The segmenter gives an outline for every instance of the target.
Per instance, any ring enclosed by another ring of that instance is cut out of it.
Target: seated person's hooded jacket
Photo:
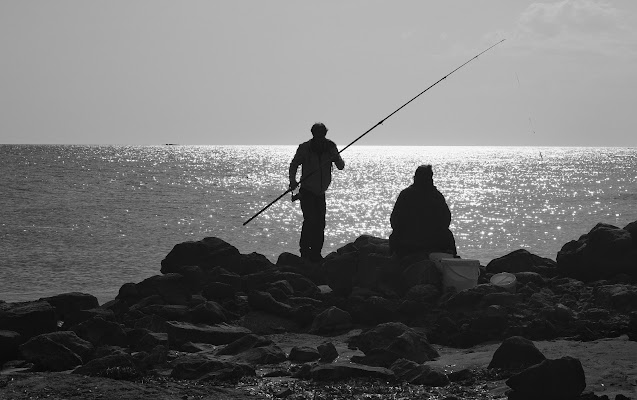
[[[433,184],[431,177],[422,179],[415,179],[414,183],[402,191],[398,197],[391,215],[390,220],[393,231],[389,238],[391,250],[401,256],[411,253],[420,252],[443,252],[457,255],[455,240],[449,228],[451,220],[451,213],[444,197]]]

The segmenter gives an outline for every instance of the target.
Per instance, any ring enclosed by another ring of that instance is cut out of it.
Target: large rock
[[[14,331],[21,334],[24,338],[28,338],[45,333],[57,331],[57,320],[55,310],[47,301],[36,301],[34,302],[6,303],[0,303],[0,327],[4,330]]]
[[[314,297],[320,294],[321,292],[317,285],[309,279],[302,275],[292,272],[286,272],[274,270],[269,270],[261,272],[242,276],[242,288],[244,292],[250,292],[255,290],[260,291],[265,291],[268,287],[271,284],[278,281],[286,281],[292,286],[294,293],[298,296]]]
[[[166,321],[166,327],[169,338],[170,344],[179,344],[188,342],[201,343],[205,343],[217,345],[228,344],[250,333],[248,329],[242,327],[230,325],[224,323],[215,325],[198,324],[176,321]]]
[[[29,340],[19,348],[23,358],[33,363],[38,369],[50,371],[62,371],[72,369],[77,366],[88,360],[94,348],[91,343],[80,338],[73,332],[66,331],[61,332],[55,332],[39,335]]]
[[[484,298],[489,294],[506,292],[506,289],[495,285],[487,284],[479,284],[477,286],[463,290],[453,295],[445,301],[445,306],[448,308],[458,308],[473,309],[481,305]]]
[[[361,252],[359,255],[352,279],[353,286],[373,289],[374,288],[382,287],[386,277],[396,271],[398,267],[397,262],[390,254],[384,254]]]
[[[167,273],[164,275],[155,275],[144,280],[136,285],[137,291],[141,297],[147,297],[155,295],[159,295],[167,304],[182,305],[187,305],[191,299],[192,293],[186,280],[183,275],[175,273]]]
[[[190,312],[191,316],[192,322],[197,323],[202,323],[210,325],[213,325],[218,323],[227,322],[228,318],[225,311],[222,306],[217,303],[213,301],[207,301],[194,307]]]
[[[511,370],[517,370],[524,369],[544,361],[546,358],[535,346],[533,342],[523,337],[517,336],[506,338],[495,352],[487,368],[497,368]]]
[[[154,332],[148,331],[135,342],[132,348],[137,351],[144,351],[149,353],[153,351],[157,346],[163,346],[167,348],[169,347],[168,335],[165,333]]]
[[[398,301],[379,296],[375,296],[363,297],[353,293],[348,297],[338,305],[351,315],[354,322],[368,325],[375,325],[381,323],[393,321],[396,319],[396,315],[400,305]]]
[[[22,337],[19,333],[12,331],[0,330],[0,365],[4,362],[16,358],[18,355],[18,350],[23,341]]]
[[[335,362],[337,363],[322,364],[313,368],[310,372],[310,377],[317,381],[336,381],[354,378],[375,378],[387,381],[393,381],[395,377],[393,372],[387,368],[362,365],[346,362]]]
[[[316,347],[320,355],[320,362],[331,362],[338,358],[339,354],[335,346],[332,342],[327,341]]]
[[[332,256],[326,257],[324,264],[328,286],[337,294],[344,297],[349,296],[353,288],[353,278],[358,266],[358,254],[353,252]]]
[[[311,326],[310,331],[311,333],[320,334],[324,334],[335,333],[350,329],[352,326],[352,319],[349,313],[338,308],[339,307],[332,306],[316,316]]]
[[[538,399],[551,400],[576,399],[582,392],[586,386],[584,371],[580,361],[574,358],[566,356],[555,360],[547,359],[509,378],[505,383],[513,390],[507,393],[510,400],[534,400]]]
[[[294,346],[291,350],[288,359],[290,362],[297,363],[303,363],[315,361],[321,358],[321,355],[317,349],[309,346]]]
[[[602,279],[606,279],[624,273],[637,278],[637,251],[631,232],[608,224],[599,223],[587,234],[583,235],[576,241],[571,241],[565,244],[558,253],[557,262],[560,272],[568,276],[587,282]]]
[[[285,318],[290,316],[292,312],[292,307],[289,305],[278,301],[269,293],[254,290],[248,294],[248,303],[253,310],[264,311]]]
[[[242,363],[246,363],[252,365],[273,364],[277,364],[286,361],[287,357],[284,351],[276,344],[274,343],[264,346],[254,347],[238,354],[233,357],[233,360]]]
[[[292,253],[285,252],[280,254],[275,265],[280,271],[297,273],[311,280],[315,285],[322,285],[327,284],[325,270],[322,263],[312,263]]]
[[[39,299],[46,301],[55,308],[57,319],[65,321],[75,313],[81,310],[93,309],[99,306],[97,298],[94,295],[77,292],[72,292]]]
[[[99,317],[95,317],[73,327],[72,330],[81,338],[91,343],[95,346],[104,345],[111,345],[125,347],[127,344],[127,339],[126,334],[122,326],[115,322],[105,320]]]
[[[441,387],[449,384],[449,379],[445,373],[435,370],[429,366],[420,364],[409,360],[401,359],[397,359],[390,367],[398,380],[416,385],[421,385],[435,387]]]
[[[239,263],[237,268],[233,270],[235,272],[240,275],[244,275],[256,273],[269,270],[274,268],[274,264],[267,259],[264,255],[258,253],[252,252],[254,253],[240,255]]]
[[[92,318],[97,317],[110,321],[116,321],[115,312],[109,309],[100,307],[88,309],[81,309],[66,315],[61,329],[67,330],[76,325]]]
[[[253,334],[248,334],[228,344],[219,350],[214,354],[219,355],[236,355],[256,347],[261,347],[270,345],[275,343],[273,341],[262,336],[257,335]]]
[[[161,261],[161,272],[164,274],[176,272],[179,273],[182,266],[198,266],[205,270],[220,266],[230,271],[234,271],[240,268],[241,256],[237,248],[219,238],[213,237],[207,237],[199,241],[189,241],[177,244],[165,258]]]
[[[486,265],[486,271],[489,273],[494,273],[507,272],[511,273],[530,272],[534,272],[546,276],[555,276],[556,272],[557,263],[553,260],[535,255],[524,249],[520,249],[498,258],[494,259]]]
[[[359,358],[357,362],[373,365],[389,366],[398,359],[402,358],[419,363],[432,360],[440,356],[438,353],[429,343],[425,334],[398,322],[390,322],[381,324],[358,335],[351,338],[349,342],[349,346],[358,348],[365,353],[365,357]]]

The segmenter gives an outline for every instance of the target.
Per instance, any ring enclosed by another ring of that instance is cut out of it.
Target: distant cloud
[[[566,0],[554,3],[532,3],[521,15],[519,21],[519,27],[523,32],[548,37],[555,37],[561,34],[579,33],[588,34],[598,34],[616,30],[621,23],[621,12],[607,3],[593,0]]]
[[[636,50],[634,46],[637,41],[637,33],[629,20],[635,17],[608,2],[599,0],[564,0],[550,3],[534,3],[530,5],[522,12],[517,21],[515,29],[507,35],[512,38],[517,46],[524,48],[534,48],[557,49],[561,51],[582,51],[609,54],[634,54]],[[495,33],[490,33],[486,37],[493,37]]]

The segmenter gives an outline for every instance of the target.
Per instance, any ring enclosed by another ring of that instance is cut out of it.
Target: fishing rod
[[[366,135],[376,128],[384,123],[388,119],[408,105],[426,92],[451,75],[480,56],[506,40],[507,39],[502,39],[476,55],[459,66],[422,91],[395,110],[359,136],[338,152],[339,155]],[[243,227],[250,222],[286,195],[294,190],[294,189],[290,187],[283,193],[243,223]],[[297,186],[301,184],[301,183],[316,172],[320,170],[322,166],[308,174],[299,181]],[[332,162],[332,160],[327,160],[325,164]]]

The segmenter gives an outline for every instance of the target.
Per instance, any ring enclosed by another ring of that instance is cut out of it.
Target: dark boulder
[[[250,291],[248,295],[248,303],[253,310],[262,311],[286,318],[290,316],[292,312],[292,307],[289,305],[276,300],[270,293],[258,291]]]
[[[274,343],[265,346],[253,347],[234,356],[233,360],[237,362],[250,364],[251,365],[276,364],[286,361],[287,357],[284,351],[276,344]]]
[[[175,273],[168,273],[164,275],[155,275],[144,280],[136,285],[136,289],[141,297],[147,297],[155,295],[159,295],[166,304],[183,305],[187,305],[192,297],[192,292],[183,275]]]
[[[335,346],[332,342],[325,342],[316,347],[320,355],[320,362],[331,362],[338,358],[339,354]]]
[[[274,268],[274,264],[267,259],[264,255],[258,253],[252,252],[254,253],[240,255],[239,263],[237,269],[233,269],[233,271],[240,275],[244,275],[256,273],[269,270]]]
[[[292,348],[288,357],[288,360],[294,363],[303,363],[315,361],[321,358],[321,355],[317,349],[312,347],[306,346],[296,346]]]
[[[155,315],[165,320],[169,320],[190,321],[191,315],[191,311],[189,307],[184,305],[160,304],[150,304],[140,308],[141,312],[147,315]]]
[[[511,273],[530,272],[534,272],[544,276],[555,276],[557,272],[557,263],[553,260],[535,255],[524,249],[520,249],[498,258],[494,259],[486,265],[486,269],[487,273],[496,273],[507,272]]]
[[[217,303],[213,301],[207,301],[194,307],[190,312],[192,322],[197,323],[202,323],[212,325],[228,321],[228,316],[227,318],[226,312],[222,306]]]
[[[324,265],[327,284],[336,295],[348,297],[354,287],[353,278],[358,266],[358,253],[345,253],[343,254],[338,254],[332,257],[329,256],[325,258]]]
[[[279,254],[276,264],[277,269],[283,272],[292,272],[303,276],[311,280],[315,285],[323,285],[327,283],[325,269],[322,263],[315,263],[309,262],[297,255],[286,252]]]
[[[4,330],[0,330],[0,367],[3,362],[14,359],[18,356],[19,352],[18,351],[20,345],[22,344],[23,340],[22,336],[18,332]]]
[[[247,293],[255,290],[260,291],[265,291],[271,283],[279,281],[287,281],[292,287],[296,296],[301,296],[314,297],[322,293],[316,284],[302,275],[291,272],[285,272],[274,270],[266,271],[242,276],[242,290]]]
[[[599,223],[587,234],[583,235],[576,241],[571,241],[565,244],[558,253],[557,258],[558,269],[563,274],[587,282],[602,279],[607,279],[619,274],[626,274],[632,277],[637,277],[637,252],[632,235],[629,231],[607,224]]]
[[[312,323],[310,330],[310,333],[319,334],[325,334],[338,333],[351,328],[352,326],[352,319],[349,313],[338,308],[338,307],[333,306],[317,315]]]
[[[432,284],[420,284],[412,286],[405,294],[404,297],[407,300],[412,301],[418,303],[432,303],[436,301],[441,295],[441,291],[440,287]]]
[[[390,370],[393,371],[397,379],[401,381],[416,385],[420,385],[434,387],[442,387],[448,385],[450,381],[446,374],[440,371],[434,369],[429,366],[420,364],[406,359],[398,359],[390,366]]]
[[[143,351],[151,353],[157,346],[163,346],[167,348],[169,347],[168,335],[165,333],[154,332],[148,331],[140,338],[136,342],[134,346],[132,346],[134,350],[139,351]]]
[[[95,308],[78,310],[66,316],[63,324],[61,329],[67,330],[78,324],[88,320],[92,318],[97,317],[110,321],[116,321],[116,315],[114,311],[110,309],[99,307]]]
[[[261,347],[268,346],[275,343],[273,341],[262,336],[257,335],[253,334],[248,334],[230,343],[218,350],[215,354],[218,355],[236,355],[256,347]]]
[[[105,320],[99,317],[94,317],[75,326],[72,329],[79,337],[91,343],[95,346],[103,344],[126,347],[127,343],[127,338],[123,326],[115,322]]]
[[[388,366],[398,359],[402,358],[420,363],[432,360],[440,356],[438,353],[429,343],[425,334],[401,323],[393,322],[381,324],[358,335],[350,338],[348,345],[353,348],[357,348],[365,353],[365,357],[359,358],[357,362],[368,364]]]
[[[161,262],[161,274],[174,273],[179,273],[182,266],[198,266],[205,270],[211,269],[218,266],[222,267],[230,271],[240,268],[240,260],[241,256],[237,248],[219,238],[213,237],[207,237],[199,241],[189,241],[177,244]]]
[[[177,345],[188,342],[201,343],[207,343],[217,345],[228,344],[250,333],[248,329],[241,327],[223,323],[214,325],[198,324],[176,321],[166,321],[166,327],[171,345],[175,344]]]
[[[363,365],[347,362],[335,362],[337,363],[322,364],[311,369],[309,376],[316,381],[334,381],[345,380],[353,378],[375,378],[387,381],[395,381],[395,376],[393,372],[387,368]]]
[[[231,285],[226,283],[216,282],[210,282],[203,288],[202,293],[205,298],[209,300],[218,300],[229,299],[233,298],[238,291]]]
[[[99,306],[97,298],[93,295],[77,292],[72,292],[39,299],[45,301],[46,301],[55,308],[57,319],[64,321],[78,311],[96,308]]]
[[[463,290],[450,296],[443,304],[448,308],[476,309],[474,308],[481,306],[483,300],[487,295],[495,293],[502,293],[506,292],[506,289],[495,285],[487,284],[479,284],[478,286]]]
[[[520,336],[506,338],[494,353],[491,361],[487,368],[496,368],[510,370],[517,370],[524,369],[543,361],[547,358],[537,349],[532,341]]]
[[[354,322],[369,325],[375,325],[381,323],[393,321],[396,319],[396,314],[401,304],[396,300],[392,300],[379,296],[370,296],[366,298],[353,294],[338,305],[350,314]]]
[[[50,371],[60,371],[69,370],[89,360],[90,356],[94,349],[91,343],[80,338],[75,333],[68,331],[54,332],[40,335],[33,338],[20,346],[20,351],[23,358],[35,365],[36,369]]]
[[[55,308],[45,301],[36,301],[34,302],[4,303],[0,303],[0,327],[4,330],[14,331],[21,334],[25,339],[45,333],[57,331],[57,321]]]
[[[559,359],[547,359],[538,364],[532,366],[508,379],[505,383],[513,390],[506,393],[509,399],[514,400],[534,400],[538,399],[551,400],[576,399],[583,391],[586,386],[584,371],[580,361],[574,358],[566,356]]]

